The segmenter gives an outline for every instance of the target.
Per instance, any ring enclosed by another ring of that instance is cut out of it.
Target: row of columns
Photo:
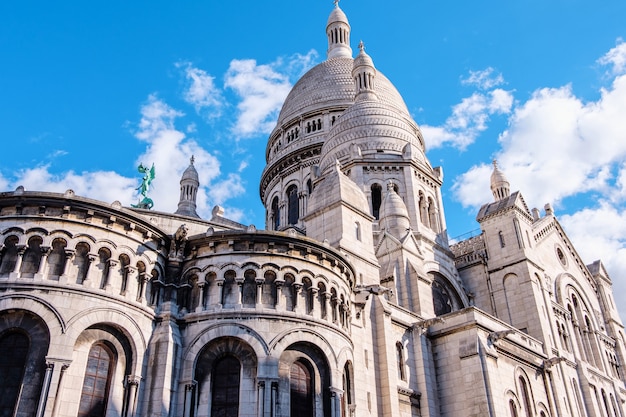
[[[257,381],[257,417],[277,417],[279,408],[279,383],[277,378],[264,378]],[[192,417],[197,415],[196,404],[197,389],[198,387],[197,381],[192,381],[184,384],[184,396],[183,417]],[[343,390],[335,387],[329,387],[331,402],[330,407],[331,417],[353,417],[356,409],[355,405],[351,405],[348,409],[348,416],[342,415],[342,404]]]
[[[46,357],[46,368],[38,405],[35,417],[58,417],[60,405],[64,394],[64,388],[66,371],[72,363],[72,359]],[[124,386],[123,403],[121,417],[135,417],[137,409],[138,388],[142,377],[134,375],[127,375],[123,382]]]
[[[339,302],[340,299],[329,291],[319,292],[319,288],[312,286],[308,288],[309,295],[302,291],[304,285],[295,281],[292,285],[293,291],[293,311],[300,313],[312,315],[315,319],[326,319],[333,322],[338,322],[343,326],[347,326],[349,319],[349,308],[347,304]],[[194,284],[197,288],[200,298],[196,307],[190,306],[195,312],[207,311],[211,306],[209,304],[211,297],[210,291],[212,287],[209,282],[201,281]],[[287,296],[283,294],[283,287],[286,281],[276,280],[271,285],[276,285],[276,298],[273,307],[280,311],[287,311]],[[213,306],[218,309],[226,307],[224,287],[225,278],[221,278],[214,281],[217,287],[217,293],[214,297],[220,301]],[[244,306],[244,277],[235,277],[235,283],[237,287],[237,298],[235,303],[231,304],[235,308]],[[263,287],[265,279],[257,276],[254,281],[256,287],[255,308],[263,308]],[[310,297],[310,311],[306,311],[307,303],[305,297]],[[193,293],[188,295],[190,302],[194,302],[193,297],[194,288],[190,288]],[[314,302],[318,297],[318,293],[321,299],[319,303]],[[320,307],[315,309],[316,305]]]
[[[91,267],[98,257],[96,254],[87,254],[86,263],[87,261],[85,279],[81,282],[76,282],[87,288],[93,288],[99,285],[103,289],[108,292],[112,292],[118,290],[121,295],[131,298],[135,295],[134,301],[145,302],[146,283],[150,280],[148,274],[144,272],[139,273],[136,279],[132,279],[138,271],[136,267],[129,265],[123,266],[121,274],[114,278],[112,273],[120,263],[120,261],[112,258],[105,261],[106,265],[105,276],[96,277],[96,271]],[[76,255],[76,251],[72,249],[64,249],[65,260],[60,275],[49,275],[50,271],[50,266],[48,262],[48,258],[51,252],[51,247],[41,246],[41,257],[37,271],[33,274],[33,279],[38,280],[58,280],[60,284],[66,284],[69,278],[74,276],[78,279],[77,268],[73,268],[72,261]],[[9,274],[9,279],[22,278],[21,270],[24,258],[24,254],[28,248],[25,244],[17,247],[17,258],[13,269]],[[95,282],[99,277],[101,281],[99,284]],[[111,284],[119,284],[119,288]]]

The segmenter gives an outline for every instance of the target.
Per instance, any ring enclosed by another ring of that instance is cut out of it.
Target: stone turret
[[[510,197],[510,185],[505,175],[499,168],[496,160],[493,160],[493,166],[494,168],[491,177],[490,185],[494,197],[494,201],[499,201],[506,198]]]
[[[190,160],[190,164],[182,175],[180,182],[180,195],[178,207],[175,213],[176,214],[199,218],[199,216],[196,211],[196,201],[199,184],[199,178],[198,173],[194,166],[194,157],[192,156]]]

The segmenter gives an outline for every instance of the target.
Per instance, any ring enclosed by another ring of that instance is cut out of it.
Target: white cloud
[[[601,201],[597,208],[587,208],[571,215],[560,216],[560,221],[584,261],[588,264],[600,258],[608,271],[613,283],[614,300],[626,300],[626,282],[623,278],[626,274],[626,211],[616,207],[605,201]],[[626,306],[618,304],[621,316],[626,317]]]
[[[220,205],[230,198],[241,195],[245,192],[245,188],[243,185],[242,179],[239,174],[230,173],[226,179],[210,186],[209,195],[214,203]]]
[[[232,60],[225,76],[225,87],[231,89],[239,96],[240,100],[237,106],[238,112],[237,119],[232,132],[238,137],[248,137],[260,134],[266,134],[270,132],[274,125],[276,118],[284,100],[291,89],[292,85],[290,81],[290,76],[298,76],[312,65],[317,55],[316,51],[311,51],[305,55],[296,54],[286,59],[281,58],[270,64],[260,65],[254,60]]]
[[[187,88],[184,94],[185,101],[193,105],[198,113],[202,113],[207,117],[213,118],[219,116],[219,111],[222,101],[222,97],[220,89],[215,86],[215,78],[203,70],[192,66],[190,62],[185,63],[178,63],[177,66],[184,68],[185,76],[187,83]],[[210,111],[203,111],[209,107]]]
[[[501,73],[496,73],[495,68],[489,67],[485,69],[480,71],[471,71],[468,77],[461,80],[461,83],[465,85],[473,85],[479,88],[479,89],[488,90],[494,87],[504,84],[504,79]]]
[[[234,90],[241,100],[237,106],[239,113],[233,131],[238,137],[243,137],[266,133],[270,132],[273,127],[274,120],[281,105],[292,87],[287,76],[276,71],[269,65],[258,65],[255,60],[248,60],[233,60],[226,75],[225,86]]]
[[[69,189],[73,190],[77,195],[91,198],[111,203],[116,200],[125,203],[130,202],[135,191],[135,183],[133,179],[129,179],[111,171],[101,171],[77,173],[70,171],[57,175],[50,173],[49,166],[45,165],[34,168],[20,171],[15,174],[13,189],[21,185],[28,191],[41,191],[63,193]]]
[[[511,92],[500,89],[496,89],[483,93],[476,92],[469,97],[463,99],[460,103],[453,106],[451,115],[442,126],[421,125],[421,130],[430,149],[448,145],[463,150],[475,141],[481,132],[485,131],[490,117],[495,114],[509,114],[513,105],[513,96]]]
[[[603,65],[611,65],[613,75],[618,75],[626,73],[626,43],[622,39],[618,39],[616,47],[613,48],[602,57],[597,62]]]

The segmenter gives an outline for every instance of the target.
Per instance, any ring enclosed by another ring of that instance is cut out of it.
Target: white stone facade
[[[444,172],[427,161],[423,137],[395,88],[377,69],[362,45],[353,60],[348,19],[337,5],[327,23],[328,59],[305,74],[288,96],[268,142],[260,192],[268,220],[265,232],[230,221],[217,206],[210,220],[199,219],[194,209],[198,175],[192,161],[182,178],[180,204],[175,215],[81,198],[69,190],[64,195],[19,189],[0,195],[0,417],[146,416],[346,417],[389,416],[625,417],[624,330],[612,293],[610,279],[600,261],[585,266],[548,205],[543,216],[528,209],[520,192],[510,193],[508,180],[496,165],[492,179],[493,202],[486,202],[477,215],[482,234],[452,245],[448,244],[441,193]]]

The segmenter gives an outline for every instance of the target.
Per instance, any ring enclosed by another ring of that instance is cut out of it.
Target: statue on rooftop
[[[144,174],[140,185],[137,189],[140,193],[141,199],[137,205],[130,205],[135,208],[151,209],[154,204],[152,199],[147,196],[147,193],[150,187],[151,182],[155,179],[155,168],[153,163],[151,168],[148,168],[141,163],[138,168],[139,172]]]

